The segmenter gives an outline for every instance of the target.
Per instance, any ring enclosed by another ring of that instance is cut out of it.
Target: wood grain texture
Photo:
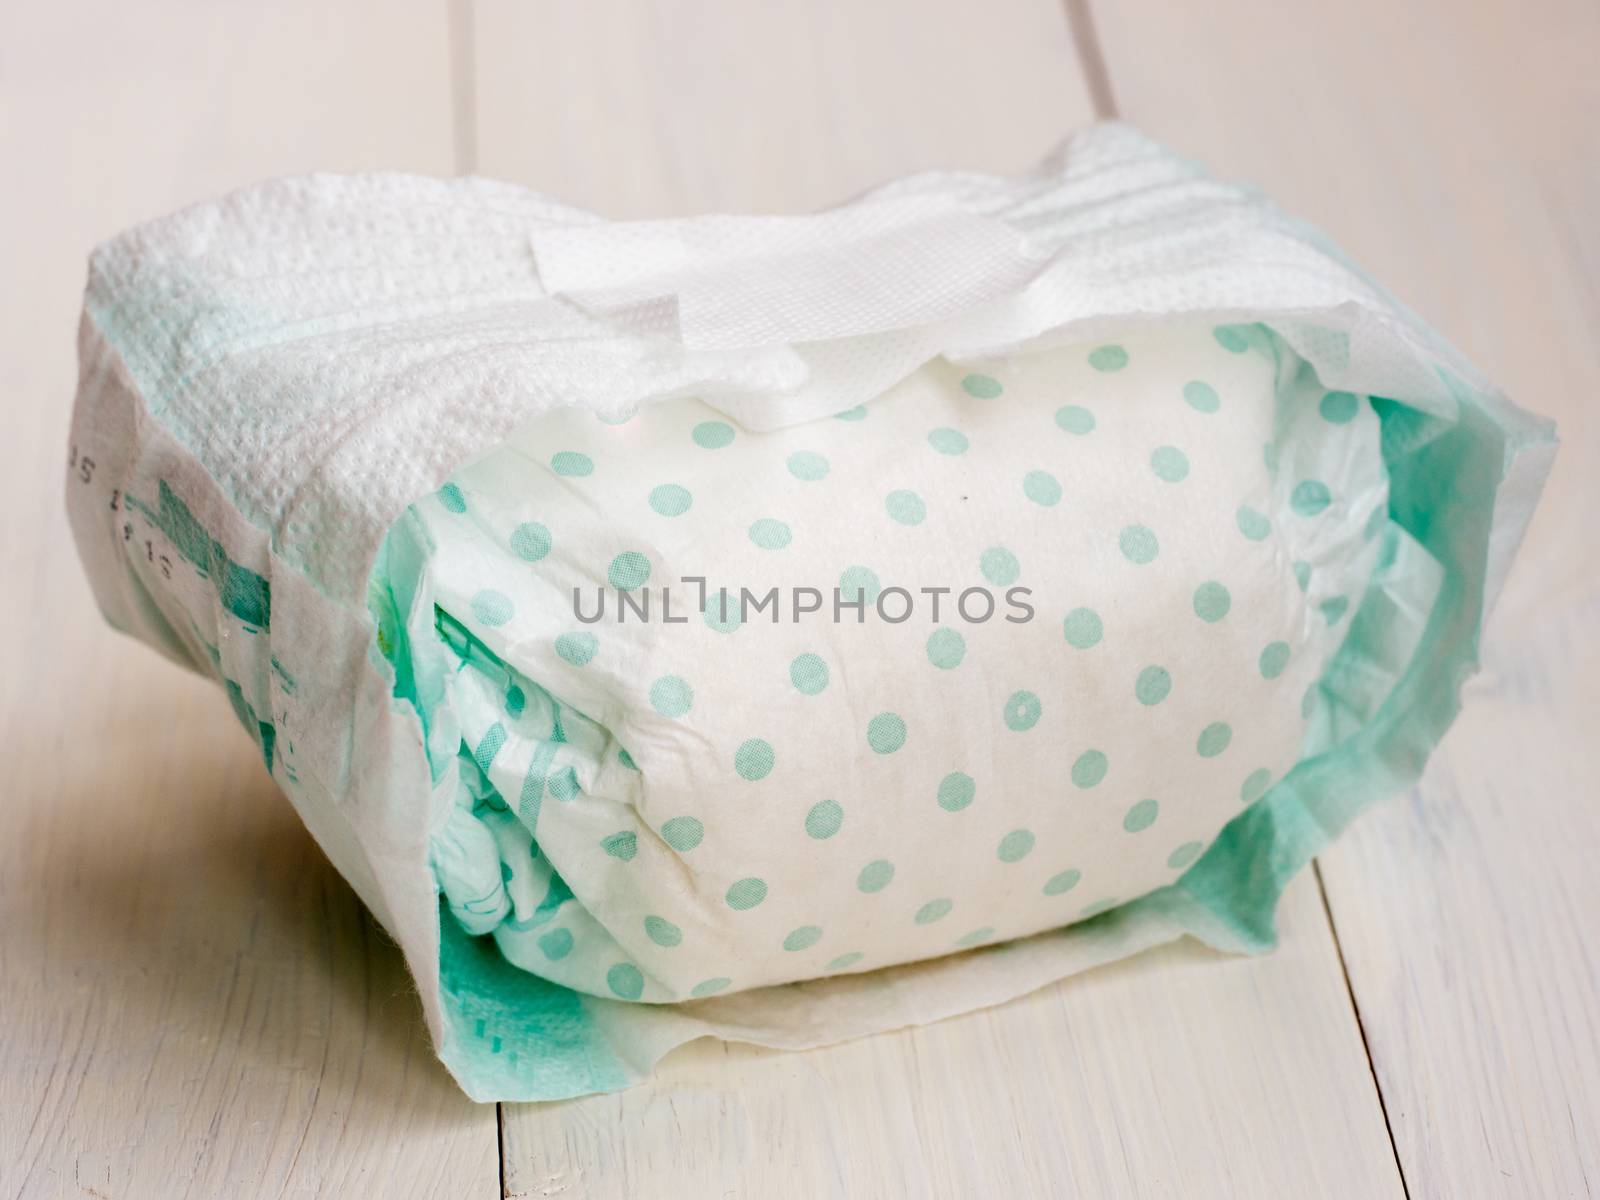
[[[214,688],[104,628],[77,564],[62,508],[68,414],[75,381],[74,338],[86,256],[94,242],[131,223],[274,173],[390,166],[449,171],[452,158],[444,12],[424,4],[208,6],[161,2],[127,7],[82,3],[6,7],[0,39],[0,156],[13,167],[0,194],[0,362],[6,405],[0,452],[0,630],[0,759],[6,766],[0,820],[0,1197],[493,1196],[499,1186],[494,1109],[468,1104],[434,1059],[400,957],[314,847]]]
[[[1466,709],[1423,782],[1407,800],[1372,814],[1324,857],[1321,869],[1412,1196],[1591,1196],[1600,1188],[1600,810],[1596,805],[1600,714],[1600,544],[1593,527],[1600,496],[1600,290],[1600,72],[1600,9],[1577,0],[1393,6],[1369,0],[1303,7],[1291,21],[1264,0],[1225,0],[1199,8],[1139,0],[1093,5],[1121,113],[1226,173],[1246,176],[1326,228],[1363,263],[1462,347],[1518,400],[1559,420],[1564,444],[1541,510],[1485,638],[1485,675],[1466,689]]]
[[[1321,901],[1308,878],[1284,902],[1284,950],[1265,960],[1224,959],[1191,946],[1167,948],[981,1014],[805,1054],[782,1055],[707,1041],[671,1056],[653,1081],[624,1094],[561,1104],[504,1107],[506,1184],[510,1195],[646,1196],[1211,1195],[1399,1195],[1401,1185]],[[1092,115],[1062,12],[1051,3],[1019,0],[987,7],[904,4],[792,7],[614,3],[577,8],[484,2],[473,7],[479,168],[617,216],[737,209],[801,209],[833,203],[894,173],[926,166],[1022,167]]]

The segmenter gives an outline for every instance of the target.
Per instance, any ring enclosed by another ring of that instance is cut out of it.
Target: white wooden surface
[[[318,852],[209,687],[104,627],[81,578],[61,502],[77,314],[89,246],[128,224],[272,173],[391,165],[446,172],[452,168],[446,14],[437,4],[212,4],[6,4],[0,15],[0,377],[4,382],[4,432],[0,436],[0,1097],[0,1197],[493,1196],[498,1185],[495,1111],[469,1104],[436,1066],[399,955]]]
[[[1600,711],[1600,544],[1593,534],[1600,452],[1592,399],[1600,390],[1600,11],[1585,0],[1272,5],[1263,0],[1071,0],[768,3],[644,0],[528,5],[509,0],[120,6],[76,0],[0,15],[0,281],[0,369],[9,408],[0,454],[0,754],[0,1196],[463,1196],[936,1195],[1585,1196],[1600,1190],[1600,887],[1595,734]],[[264,175],[319,168],[479,169],[618,216],[817,207],[923,166],[1020,167],[1090,116],[1095,100],[1319,222],[1525,401],[1561,419],[1566,447],[1544,509],[1494,622],[1462,723],[1415,796],[1363,821],[1320,865],[1295,883],[1282,906],[1282,949],[1255,961],[1173,946],[964,1019],[795,1056],[701,1042],[637,1090],[553,1106],[471,1106],[433,1060],[397,953],[317,853],[210,689],[100,628],[67,538],[59,501],[77,296],[88,246],[127,223]]]
[[[1252,179],[1320,225],[1523,402],[1558,419],[1564,444],[1542,508],[1485,639],[1485,674],[1468,688],[1466,708],[1417,791],[1360,823],[1322,859],[1323,877],[1411,1196],[1588,1196],[1600,1191],[1600,933],[1600,543],[1594,527],[1600,484],[1600,8],[1581,0],[1513,4],[1353,0],[1304,7],[1291,22],[1271,0],[1214,0],[1201,8],[1144,0],[1107,0],[1093,9],[1121,113],[1230,173]]]

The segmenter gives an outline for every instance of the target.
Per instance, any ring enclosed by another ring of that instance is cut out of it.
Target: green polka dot
[[[1081,878],[1081,871],[1074,869],[1067,869],[1053,876],[1044,884],[1043,889],[1044,894],[1052,896],[1062,894],[1071,890],[1078,884]]]
[[[737,631],[742,625],[741,599],[736,589],[708,590],[702,616],[706,626],[716,632],[729,633]]]
[[[1017,829],[1002,837],[997,849],[997,857],[1004,863],[1014,863],[1026,857],[1035,846],[1035,835],[1027,829]]]
[[[992,399],[1001,395],[1003,391],[1002,385],[995,379],[990,376],[982,374],[969,374],[962,381],[962,387],[969,395],[981,399]]]
[[[812,839],[824,840],[833,836],[840,830],[844,816],[843,808],[834,800],[824,800],[812,806],[805,819],[805,830]]]
[[[1103,780],[1107,772],[1108,762],[1106,755],[1102,751],[1092,749],[1085,752],[1075,761],[1071,770],[1071,778],[1074,785],[1081,789],[1093,788]]]
[[[1154,799],[1144,799],[1139,801],[1128,810],[1123,819],[1123,828],[1130,833],[1138,833],[1149,827],[1157,818],[1159,811],[1159,802]]]
[[[1089,365],[1099,372],[1114,372],[1122,370],[1128,365],[1129,356],[1126,350],[1120,345],[1111,344],[1098,347],[1089,353],[1088,359]]]
[[[821,939],[823,932],[820,927],[813,925],[805,925],[797,928],[789,933],[784,940],[783,947],[787,952],[798,952],[811,948]]]
[[[1271,531],[1271,521],[1263,514],[1250,506],[1241,506],[1236,512],[1236,520],[1238,528],[1245,537],[1253,541],[1260,541],[1265,539]]]
[[[692,493],[686,488],[676,484],[662,484],[652,489],[649,498],[650,507],[660,515],[670,517],[680,516],[689,511],[693,502]]]
[[[1349,599],[1345,596],[1337,596],[1324,601],[1318,607],[1329,626],[1336,624],[1344,615],[1349,605]]]
[[[916,913],[914,919],[917,925],[926,925],[939,921],[949,914],[953,907],[953,901],[947,898],[939,898],[926,902]]]
[[[549,931],[538,939],[538,945],[547,959],[554,961],[565,958],[572,950],[575,939],[569,930],[562,928]]]
[[[1197,616],[1210,624],[1222,619],[1227,615],[1231,607],[1231,598],[1227,588],[1219,582],[1209,580],[1196,589],[1193,599],[1193,607]]]
[[[1099,643],[1103,634],[1103,628],[1101,620],[1097,613],[1087,608],[1081,607],[1071,611],[1064,620],[1063,628],[1066,641],[1077,649],[1088,649]]]
[[[1214,722],[1206,727],[1201,733],[1197,741],[1197,751],[1203,757],[1214,757],[1224,752],[1231,742],[1232,732],[1231,728],[1226,722]]]
[[[594,463],[588,455],[572,451],[561,451],[552,456],[551,468],[557,475],[567,477],[586,477],[594,471]]]
[[[693,702],[693,691],[691,686],[679,676],[667,675],[656,680],[650,689],[650,703],[657,713],[668,718],[679,718],[689,712]]]
[[[946,811],[955,812],[962,810],[971,804],[975,795],[975,782],[972,777],[962,772],[952,772],[944,777],[938,788],[937,799],[939,806]]]
[[[625,862],[631,861],[637,854],[637,835],[631,831],[623,831],[611,835],[601,840],[601,846],[607,855]]]
[[[1042,705],[1037,695],[1028,691],[1016,691],[1009,697],[1003,711],[1005,724],[1012,730],[1019,732],[1030,730],[1038,721],[1042,712]]]
[[[567,766],[555,772],[548,779],[547,786],[551,794],[559,801],[570,801],[579,794],[580,787],[575,769],[571,766]]]
[[[537,522],[527,522],[518,525],[512,532],[510,539],[510,547],[517,556],[525,561],[532,562],[539,561],[548,554],[552,546],[552,540],[549,530],[543,525]]]
[[[792,540],[792,531],[786,523],[772,518],[763,518],[753,523],[748,530],[750,539],[757,547],[774,550],[786,548]]]
[[[697,445],[707,449],[720,449],[732,443],[735,437],[735,429],[729,424],[722,421],[707,421],[697,424],[692,431],[692,438]]]
[[[816,653],[802,653],[791,662],[789,673],[792,685],[804,695],[817,695],[827,687],[829,680],[829,672],[826,662]]]
[[[668,819],[661,827],[661,835],[669,846],[679,852],[687,852],[696,848],[702,841],[704,834],[704,826],[700,820],[689,816],[679,816]]]
[[[857,879],[857,887],[859,891],[870,894],[881,891],[892,881],[895,871],[893,864],[883,858],[868,863],[861,869]]]
[[[1319,684],[1314,681],[1306,690],[1303,695],[1301,705],[1301,714],[1303,719],[1309,719],[1315,709],[1318,696]]]
[[[1356,396],[1346,391],[1330,391],[1324,395],[1319,404],[1319,412],[1323,419],[1333,424],[1341,425],[1349,422],[1356,416],[1359,404]]]
[[[1007,587],[1015,583],[1020,575],[1020,565],[1015,555],[1003,547],[996,546],[985,550],[980,558],[980,570],[985,579],[996,586]]]
[[[636,1000],[641,996],[643,988],[643,977],[638,968],[630,963],[618,963],[610,968],[606,977],[609,988],[618,997],[628,1000]]]
[[[787,467],[792,476],[801,481],[810,482],[820,481],[828,475],[830,468],[828,460],[821,454],[810,451],[796,451],[787,458]]]
[[[651,569],[648,557],[637,551],[626,551],[616,556],[611,562],[608,571],[608,577],[613,587],[623,591],[632,590],[642,586],[648,581]]]
[[[1223,348],[1233,353],[1244,353],[1249,347],[1249,327],[1241,325],[1226,325],[1213,328],[1213,337]]]
[[[881,591],[881,584],[875,572],[865,566],[855,565],[846,569],[840,576],[839,589],[843,600],[851,602],[859,600],[868,605],[875,604]]]
[[[1281,674],[1289,662],[1291,651],[1289,645],[1282,641],[1274,641],[1265,647],[1260,655],[1258,664],[1261,675],[1268,680],[1274,679]]]
[[[766,740],[757,738],[747,740],[738,747],[735,756],[735,767],[738,774],[747,781],[758,781],[764,779],[772,770],[775,760],[774,750]]]
[[[447,511],[458,514],[465,513],[467,506],[465,497],[458,485],[452,482],[444,485],[438,489],[437,495],[441,504]]]
[[[863,960],[864,955],[857,951],[844,954],[837,957],[827,964],[826,971],[837,971],[844,970]]]
[[[965,948],[969,948],[990,940],[996,935],[996,929],[986,926],[972,931],[958,939],[956,945]]]
[[[852,408],[834,414],[835,419],[847,422],[856,422],[864,420],[868,414],[865,405],[858,405]]]
[[[1153,532],[1146,526],[1135,524],[1124,528],[1119,537],[1119,547],[1123,555],[1131,562],[1137,565],[1146,565],[1157,557],[1159,550],[1158,542]]]
[[[1199,856],[1203,848],[1201,843],[1197,841],[1191,841],[1183,844],[1173,851],[1166,862],[1169,868],[1181,870],[1195,861]]]
[[[928,436],[928,442],[933,449],[941,454],[954,456],[964,453],[970,445],[968,438],[958,430],[942,426],[931,431]]]
[[[1308,587],[1312,571],[1311,563],[1303,561],[1296,561],[1291,565],[1300,590],[1304,592]]]
[[[1220,408],[1220,397],[1214,388],[1208,383],[1197,379],[1186,384],[1183,390],[1185,401],[1196,411],[1207,414],[1214,413]]]
[[[691,989],[690,995],[695,998],[704,998],[718,993],[731,986],[732,980],[726,977],[713,977],[696,984]]]
[[[572,666],[581,667],[592,661],[598,651],[598,638],[593,634],[584,632],[561,634],[555,639],[555,649],[560,658]]]
[[[1189,475],[1190,465],[1185,454],[1177,448],[1169,445],[1164,445],[1153,451],[1150,461],[1151,468],[1157,477],[1167,482],[1180,482]]]
[[[1240,794],[1240,801],[1245,804],[1250,804],[1261,797],[1268,788],[1272,778],[1270,770],[1266,768],[1258,768],[1247,776],[1241,785]]]
[[[643,924],[647,935],[657,945],[666,948],[676,947],[682,940],[682,933],[679,927],[663,918],[655,915],[645,917]]]
[[[1152,706],[1158,704],[1167,697],[1171,689],[1171,677],[1169,672],[1161,666],[1154,665],[1145,667],[1140,673],[1135,683],[1135,694],[1141,705]]]
[[[884,712],[873,717],[868,723],[867,737],[870,747],[879,754],[886,754],[896,752],[903,746],[906,739],[906,727],[902,718],[893,712]]]
[[[961,663],[966,651],[965,641],[961,634],[949,629],[938,629],[928,638],[926,646],[928,656],[931,663],[941,669],[953,669]]]
[[[618,762],[626,769],[632,771],[638,771],[639,769],[631,755],[625,748],[619,748],[618,753]]]
[[[508,688],[505,699],[505,704],[508,714],[514,717],[520,716],[526,705],[526,696],[520,686],[513,684]]]
[[[1056,411],[1055,421],[1059,428],[1069,433],[1081,436],[1092,432],[1096,426],[1096,420],[1092,412],[1084,407],[1076,405],[1066,405]]]
[[[735,881],[728,889],[724,899],[730,908],[741,911],[747,910],[757,906],[765,900],[768,890],[765,881],[759,878],[749,877]]]
[[[1081,910],[1079,918],[1088,919],[1103,914],[1118,906],[1120,902],[1117,898],[1107,898],[1090,904]]]
[[[926,518],[926,506],[922,499],[914,492],[906,490],[897,490],[888,494],[885,503],[887,513],[895,522],[912,527],[919,524]]]
[[[1291,495],[1291,506],[1297,514],[1308,517],[1316,516],[1325,510],[1331,502],[1331,495],[1326,484],[1319,480],[1309,479],[1297,484]]]
[[[1024,477],[1023,484],[1024,493],[1029,500],[1046,507],[1052,507],[1058,503],[1062,496],[1062,487],[1058,480],[1048,472],[1040,470],[1031,471]]]
[[[477,621],[486,626],[497,626],[505,624],[514,614],[514,606],[510,598],[503,593],[493,589],[483,589],[476,593],[470,603],[473,614]]]

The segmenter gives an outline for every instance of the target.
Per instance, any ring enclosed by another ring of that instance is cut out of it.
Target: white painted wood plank
[[[1053,0],[1003,0],[979,6],[952,0],[824,0],[728,4],[717,0],[599,0],[584,4],[523,4],[513,0],[478,0],[474,8],[479,173],[516,181],[613,217],[669,216],[709,211],[805,211],[833,204],[896,175],[932,168],[1023,169],[1092,116],[1077,70],[1070,32]]]
[[[780,1053],[704,1040],[669,1056],[652,1080],[630,1091],[559,1104],[505,1107],[505,1159],[508,1196],[583,1195],[590,1198],[771,1195],[785,1197],[1072,1196],[1399,1196],[1398,1177],[1314,880],[1308,875],[1293,884],[1282,907],[1282,948],[1262,960],[1222,956],[1190,943],[1161,948],[984,1012],[805,1053]]]
[[[1473,356],[1515,397],[1561,422],[1564,446],[1541,511],[1485,639],[1486,675],[1468,689],[1466,713],[1409,801],[1372,814],[1322,860],[1324,878],[1412,1196],[1593,1196],[1600,1173],[1600,807],[1596,806],[1600,717],[1600,546],[1593,529],[1600,498],[1600,342],[1600,224],[1600,10],[1580,0],[1452,4],[1437,0],[1402,6],[1362,0],[1299,9],[1292,20],[1267,0],[1223,0],[1200,7],[1125,0],[1093,6],[1121,113],[1229,173],[1249,177],[1322,226]]]
[[[0,449],[0,632],[0,742],[5,766],[0,848],[0,1196],[113,1197],[494,1195],[498,1186],[495,1111],[467,1103],[433,1058],[400,957],[310,842],[216,690],[103,627],[72,551],[61,500],[79,299],[89,247],[125,225],[274,173],[391,166],[447,172],[452,168],[446,19],[440,4],[195,5],[163,0],[131,7],[89,3],[6,6],[0,38],[0,155],[10,168],[0,196],[0,373],[7,405]]]
[[[1265,960],[1226,959],[1191,946],[1167,948],[981,1014],[805,1054],[779,1054],[706,1042],[672,1055],[654,1080],[620,1096],[505,1109],[505,1174],[510,1195],[1023,1195],[1399,1195],[1399,1178],[1316,886],[1303,879],[1284,903],[1284,950]],[[1022,167],[1091,114],[1074,51],[1055,5],[1021,0],[979,9],[941,4],[762,6],[661,5],[525,6],[488,0],[474,7],[480,168],[616,216],[643,216],[718,209],[799,210],[832,203],[898,172],[931,166]]]

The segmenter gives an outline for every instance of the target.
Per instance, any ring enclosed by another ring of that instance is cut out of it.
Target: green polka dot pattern
[[[843,823],[844,815],[843,809],[835,800],[824,800],[813,806],[806,816],[805,827],[807,834],[814,839],[821,840],[829,838],[838,833]]]
[[[938,668],[948,670],[959,666],[966,652],[966,644],[962,635],[950,629],[939,629],[929,636],[927,643],[927,650],[929,661]]]
[[[686,488],[676,484],[663,484],[652,489],[649,498],[650,507],[658,514],[669,517],[681,516],[689,511],[693,503],[692,493]]]
[[[907,733],[905,722],[898,714],[886,712],[877,715],[869,721],[867,731],[867,740],[872,750],[879,754],[888,754],[896,752],[905,744]]]
[[[795,657],[790,666],[789,673],[791,682],[796,689],[805,695],[814,696],[825,690],[829,680],[829,671],[824,659],[813,653],[805,653]]]
[[[772,770],[775,763],[775,753],[771,744],[763,739],[750,739],[741,744],[735,754],[735,768],[739,776],[748,781],[758,781],[764,779]]]
[[[650,702],[655,711],[662,716],[670,718],[680,718],[689,712],[693,703],[693,690],[685,680],[677,676],[663,676],[652,685],[650,693]]]
[[[969,374],[962,381],[963,390],[969,395],[981,399],[992,399],[1001,395],[1003,391],[1001,384],[995,379],[990,376],[981,374]]]
[[[1058,929],[1174,884],[1251,804],[1270,803],[1329,720],[1317,682],[1363,609],[1364,581],[1385,551],[1388,500],[1376,471],[1379,410],[1302,372],[1281,383],[1270,332],[1251,325],[1202,326],[1030,353],[978,371],[936,359],[882,396],[828,417],[758,431],[693,398],[646,403],[621,426],[571,407],[541,417],[412,508],[432,544],[441,685],[460,734],[457,856],[490,856],[459,870],[441,853],[434,868],[452,915],[512,963],[583,995],[652,1004],[704,999],[848,971],[871,971]],[[1006,592],[1021,588],[1033,615],[1016,621]],[[389,646],[426,632],[390,619]]]
[[[944,777],[939,784],[937,796],[939,806],[949,812],[958,812],[972,803],[976,790],[975,782],[970,775],[960,772],[952,772]]]
[[[1020,565],[1015,555],[1005,548],[996,546],[986,549],[980,557],[980,572],[989,583],[999,587],[1007,587],[1015,584],[1020,577]]]

